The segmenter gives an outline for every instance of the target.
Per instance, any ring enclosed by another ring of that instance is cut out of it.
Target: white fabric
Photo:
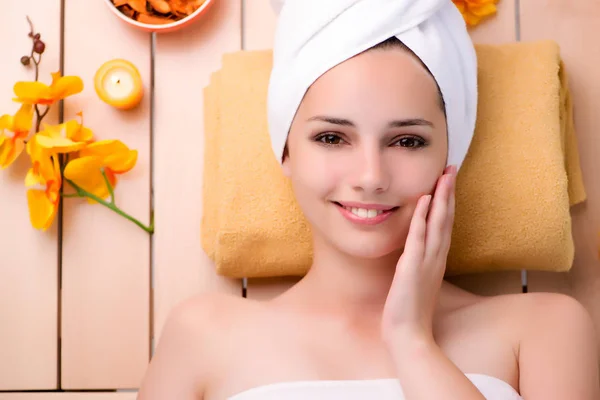
[[[414,52],[428,68],[436,80],[444,98],[446,106],[449,146],[448,163],[460,167],[468,150],[475,128],[477,105],[477,61],[474,47],[461,14],[451,0],[272,0],[273,8],[279,13],[273,50],[273,64],[268,93],[268,120],[272,146],[276,157],[280,163],[290,126],[299,105],[306,91],[319,76],[338,64],[391,37],[395,36]]]
[[[277,383],[253,388],[237,394],[229,398],[229,400],[363,400],[403,400],[404,398],[401,387],[396,379],[379,379],[375,380],[307,381]],[[465,374],[473,383],[487,400],[523,400],[515,389],[507,383],[497,378],[479,374]],[[431,384],[435,386],[435,378],[431,377]]]

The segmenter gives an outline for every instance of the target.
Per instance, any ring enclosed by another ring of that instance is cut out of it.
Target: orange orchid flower
[[[472,26],[478,25],[484,18],[494,14],[497,12],[496,3],[497,5],[498,0],[452,0],[462,14],[467,25]]]
[[[88,128],[83,125],[83,118],[80,124],[77,120],[70,120],[64,123],[57,125],[45,125],[43,130],[36,135],[38,144],[43,148],[51,150],[57,153],[66,153],[78,151],[86,146],[93,138],[93,132]],[[82,117],[82,112],[76,115]]]
[[[49,86],[44,83],[37,81],[22,81],[18,82],[14,85],[13,90],[16,96],[13,100],[25,104],[33,104],[50,105],[69,96],[79,93],[83,90],[83,80],[77,76],[61,76],[60,72],[51,73],[52,77],[52,82]]]
[[[67,165],[64,171],[64,177],[88,192],[104,200],[109,197],[117,182],[116,175],[122,174],[132,169],[136,165],[138,154],[137,150],[131,150],[119,140],[104,140],[89,144],[79,152],[79,157],[70,161]],[[106,184],[105,176],[111,186],[110,191]]]
[[[37,229],[46,230],[52,225],[57,212],[60,201],[60,190],[62,182],[59,162],[56,154],[52,154],[40,147],[34,138],[27,143],[27,150],[33,162],[33,166],[29,170],[25,179],[25,184],[28,188],[27,195],[30,219],[32,226]]]
[[[25,141],[29,135],[33,121],[33,106],[27,104],[23,104],[14,116],[8,115],[2,115],[0,118],[0,167],[3,169],[12,164],[22,152],[25,147]]]

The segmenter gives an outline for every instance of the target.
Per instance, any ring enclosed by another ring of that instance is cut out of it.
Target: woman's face
[[[445,168],[447,153],[446,124],[435,81],[414,57],[403,49],[392,49],[367,51],[331,69],[317,80],[306,93],[293,121],[287,143],[288,153],[283,162],[284,173],[290,177],[297,200],[318,240],[324,240],[341,251],[355,257],[368,258],[382,257],[404,246],[411,218],[419,196],[433,192],[438,178]]]

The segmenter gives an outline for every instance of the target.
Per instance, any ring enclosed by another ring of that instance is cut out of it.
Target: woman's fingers
[[[422,196],[417,203],[411,222],[403,254],[402,255],[401,260],[409,265],[417,265],[417,269],[419,267],[423,260],[425,249],[425,241],[427,229],[427,215],[432,195],[428,195],[426,196]]]
[[[445,258],[449,251],[450,247],[454,221],[455,211],[455,190],[456,174],[452,178],[449,197],[447,217],[446,220],[443,235],[444,239],[444,243],[442,246],[442,254]]]
[[[449,210],[449,205],[451,188],[452,174],[446,173],[439,178],[436,188],[431,211],[427,223],[427,231],[425,259],[429,261],[436,260],[443,250],[446,241]]]
[[[422,196],[417,203],[411,222],[402,258],[403,263],[420,266],[424,262],[435,266],[440,256],[446,257],[450,245],[454,216],[454,187],[456,172],[456,168],[452,166],[447,168],[439,179],[433,196]]]

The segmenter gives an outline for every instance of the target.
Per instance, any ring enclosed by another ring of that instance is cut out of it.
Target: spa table
[[[74,198],[65,199],[62,212],[46,232],[31,228],[24,181],[30,159],[25,155],[0,173],[0,400],[31,399],[133,399],[169,311],[178,302],[200,292],[214,289],[258,299],[267,299],[285,289],[295,279],[233,280],[217,276],[200,246],[200,234],[203,151],[203,91],[211,72],[219,68],[223,52],[271,48],[275,19],[268,0],[218,0],[206,16],[193,25],[169,34],[152,34],[136,30],[114,17],[102,0],[4,0],[0,20],[0,114],[16,112],[17,104],[12,102],[14,82],[33,79],[32,70],[18,62],[31,48],[27,15],[46,44],[40,67],[40,81],[50,84],[52,71],[83,78],[84,91],[65,100],[62,107],[54,106],[44,122],[55,123],[75,118],[79,111],[97,139],[118,139],[139,152],[136,168],[119,178],[116,191],[117,205],[147,225],[153,209],[156,230],[152,236],[102,206]],[[592,175],[600,169],[600,140],[593,133],[600,124],[600,48],[594,39],[600,37],[600,3],[583,0],[521,0],[500,0],[497,15],[471,30],[475,42],[495,43],[546,38],[558,40],[571,69],[582,162],[590,200],[573,212],[578,256],[571,274],[530,273],[525,277],[528,291],[550,290],[571,294],[581,300],[600,323],[600,283],[595,240],[600,214],[600,181]],[[102,103],[94,91],[93,76],[105,60],[126,58],[140,70],[145,93],[140,106],[127,112]],[[482,294],[514,293],[524,290],[520,271],[482,276],[467,276],[454,280],[462,286]]]

